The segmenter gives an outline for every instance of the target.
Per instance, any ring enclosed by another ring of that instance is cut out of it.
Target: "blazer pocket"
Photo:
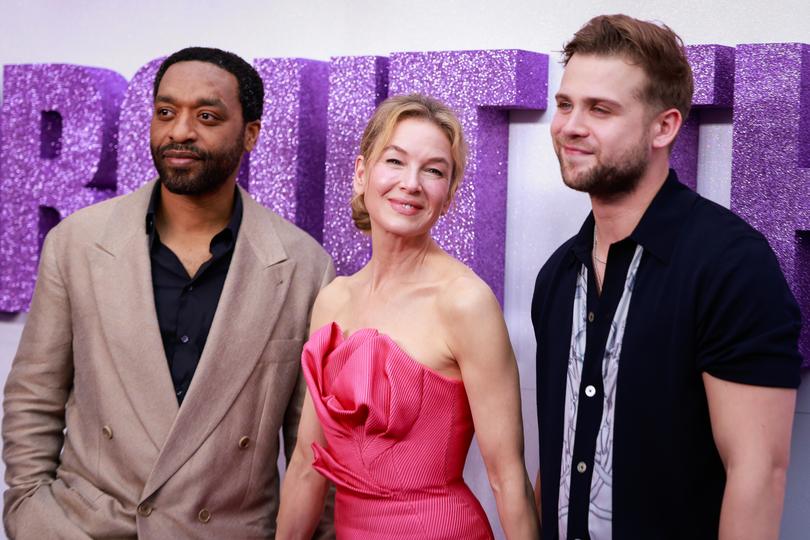
[[[56,499],[71,499],[71,502],[79,502],[88,508],[94,511],[98,511],[97,501],[104,493],[82,477],[76,474],[63,474],[51,485]]]
[[[131,511],[127,511],[122,503],[113,496],[97,487],[85,478],[75,473],[60,471],[57,478],[51,485],[51,491],[66,520],[80,527],[82,534],[82,538],[133,538],[135,534],[134,524],[131,520]],[[70,538],[61,534],[42,537],[44,538]]]
[[[40,485],[33,494],[20,504],[13,520],[7,523],[7,532],[10,538],[18,540],[38,540],[47,539],[74,540],[91,540],[90,536],[79,528],[68,516],[65,510],[57,500],[52,489],[54,483]]]
[[[269,341],[262,352],[259,361],[263,363],[283,363],[287,362],[300,361],[303,344],[303,340],[299,338],[291,338],[287,339],[273,339]]]

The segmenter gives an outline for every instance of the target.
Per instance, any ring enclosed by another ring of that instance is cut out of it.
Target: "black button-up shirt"
[[[189,387],[205,345],[229,268],[242,218],[243,209],[240,193],[236,190],[232,215],[227,227],[213,237],[210,244],[211,258],[202,265],[194,276],[190,277],[177,256],[161,242],[155,223],[155,213],[160,200],[160,184],[156,183],[146,216],[146,232],[149,236],[152,279],[158,323],[178,402],[182,403]]]
[[[799,310],[766,239],[731,212],[681,185],[673,170],[631,235],[610,247],[602,295],[597,295],[591,260],[594,220],[590,214],[578,234],[554,252],[537,277],[531,314],[537,341],[537,379],[543,538],[588,538],[588,509],[596,439],[602,414],[602,399],[579,399],[573,463],[586,462],[585,472],[572,471],[567,531],[557,531],[565,396],[576,277],[583,263],[589,274],[587,306],[589,318],[579,395],[591,384],[602,397],[602,362],[609,328],[622,293],[625,277],[636,246],[644,248],[629,308],[619,364],[615,402],[613,453],[613,538],[701,539],[716,538],[726,474],[713,441],[702,372],[737,383],[794,388],[799,384],[800,357],[797,344],[801,320]]]

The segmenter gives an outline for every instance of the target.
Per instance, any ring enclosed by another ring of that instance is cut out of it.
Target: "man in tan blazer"
[[[241,156],[254,147],[259,131],[263,93],[260,76],[240,57],[214,49],[192,48],[170,55],[158,72],[150,144],[160,177],[131,194],[100,203],[69,216],[49,233],[42,251],[37,285],[24,332],[5,389],[3,434],[6,481],[4,524],[11,539],[165,538],[273,538],[277,511],[279,430],[283,430],[286,455],[292,452],[303,393],[299,370],[301,348],[307,337],[310,308],[320,288],[331,280],[335,271],[328,256],[312,238],[255,202],[235,184]],[[318,536],[333,537],[327,517]]]

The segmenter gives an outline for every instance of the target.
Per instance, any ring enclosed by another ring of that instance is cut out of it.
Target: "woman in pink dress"
[[[322,511],[329,480],[335,484],[335,528],[339,540],[435,539],[491,540],[493,534],[482,507],[461,478],[467,453],[475,431],[495,498],[501,523],[508,539],[537,539],[537,516],[523,458],[523,440],[518,371],[500,307],[491,290],[476,274],[437,245],[429,233],[441,215],[448,211],[463,174],[466,154],[460,123],[453,112],[432,98],[414,95],[389,98],[379,106],[366,128],[355,165],[352,213],[356,226],[371,235],[372,257],[356,275],[337,278],[320,293],[313,308],[310,339],[305,346],[301,363],[308,390],[303,407],[296,447],[285,476],[276,539],[310,539]]]

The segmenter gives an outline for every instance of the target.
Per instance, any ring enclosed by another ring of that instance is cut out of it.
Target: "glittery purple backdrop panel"
[[[113,195],[116,181],[117,114],[126,88],[126,79],[110,70],[58,64],[6,65],[4,72],[2,113],[0,121],[3,136],[0,187],[0,296],[0,310],[10,312],[27,309],[33,291],[41,241],[45,233],[62,218],[83,207]]]
[[[693,72],[694,86],[691,111],[689,117],[682,127],[677,139],[671,155],[671,166],[676,170],[681,181],[692,188],[697,189],[698,143],[698,136],[702,109],[730,108],[733,104],[734,86],[734,48],[716,45],[697,45],[686,47],[688,59]]]
[[[362,55],[361,57],[336,57],[331,60],[329,74],[328,116],[325,173],[323,244],[334,260],[337,272],[343,276],[356,272],[368,261],[370,254],[370,239],[353,225],[349,202],[352,195],[352,182],[354,174],[354,161],[359,152],[359,145],[364,128],[377,106],[388,95],[388,58]]]
[[[677,173],[680,181],[694,190],[697,190],[697,177],[699,142],[699,112],[692,110],[686,122],[684,122],[676,139],[670,158],[670,165]]]
[[[150,151],[150,128],[153,104],[153,84],[155,75],[165,56],[148,62],[137,71],[129,83],[120,112],[119,128],[118,179],[117,189],[119,194],[131,192],[157,176]]]
[[[324,204],[324,163],[326,148],[326,121],[329,63],[300,59],[274,59],[257,59],[254,64],[264,82],[265,94],[261,133],[257,144],[250,156],[249,192],[257,201],[304,229],[320,241],[322,237]]]
[[[783,270],[802,309],[804,322],[800,348],[805,360],[805,366],[810,366],[810,327],[810,245],[807,234],[810,229],[810,170],[801,156],[810,135],[810,46],[792,43],[739,45],[736,50],[731,201],[731,208],[766,236],[780,261]]]
[[[734,98],[734,64],[735,52],[734,48],[720,45],[693,45],[686,47],[688,60],[693,71],[694,85],[692,104],[697,109],[708,107],[732,107]]]
[[[518,50],[392,53],[390,67],[390,95],[421,92],[441,100],[456,111],[461,121],[470,149],[468,168],[450,212],[440,220],[434,230],[434,236],[443,248],[473,268],[492,288],[499,300],[503,302],[505,245],[508,135],[508,109],[526,109],[545,110],[547,103],[548,55]]]

